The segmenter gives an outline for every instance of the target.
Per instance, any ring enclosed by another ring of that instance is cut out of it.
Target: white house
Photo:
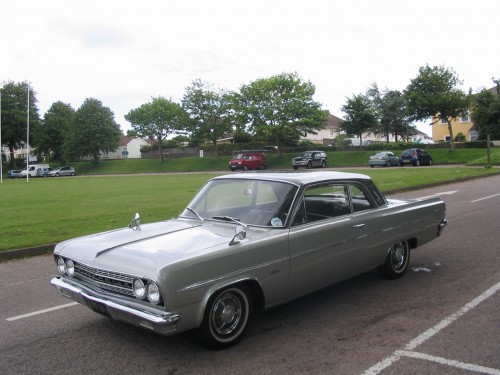
[[[122,136],[120,140],[119,146],[117,150],[113,152],[103,155],[103,159],[121,159],[132,158],[139,159],[141,158],[141,154],[140,150],[142,146],[150,145],[147,141],[140,137],[136,136]]]
[[[343,120],[333,115],[329,114],[328,121],[324,129],[317,131],[317,134],[310,133],[306,133],[301,139],[310,141],[314,143],[328,145],[332,143],[333,141],[340,133],[339,125]]]

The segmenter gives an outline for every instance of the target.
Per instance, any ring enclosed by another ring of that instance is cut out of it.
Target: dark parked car
[[[323,151],[305,151],[299,156],[292,159],[292,166],[296,171],[300,167],[305,167],[309,169],[314,167],[318,167],[325,168],[327,164],[327,154]]]
[[[261,151],[241,151],[234,155],[234,156],[229,162],[229,167],[232,171],[236,171],[237,169],[241,169],[245,171],[250,169],[255,170],[264,170],[266,167],[266,163],[267,163],[265,154]]]
[[[410,148],[412,149],[407,149],[402,152],[399,158],[399,164],[402,166],[409,164],[411,164],[414,166],[428,165],[432,165],[433,161],[431,156],[424,150],[419,148]]]
[[[379,152],[369,157],[369,159],[368,163],[370,167],[378,166],[387,167],[394,166],[398,166],[399,164],[399,159],[393,152],[387,151],[382,151],[384,152]]]
[[[8,173],[8,177],[10,178],[14,178],[19,177],[20,174],[22,170],[20,169],[17,169],[13,170],[9,170]]]
[[[47,175],[49,177],[70,176],[74,176],[76,173],[74,168],[73,167],[63,166],[65,167],[61,167],[51,170],[53,171],[48,172]]]

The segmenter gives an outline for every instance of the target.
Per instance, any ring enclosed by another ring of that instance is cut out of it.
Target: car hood
[[[226,247],[235,235],[234,224],[211,222],[202,223],[178,219],[149,224],[141,225],[141,230],[126,228],[80,237],[62,242],[55,247],[54,254],[64,256],[96,268],[137,275],[138,271],[146,275],[154,276],[164,266],[191,257],[196,253],[210,252],[215,248]]]

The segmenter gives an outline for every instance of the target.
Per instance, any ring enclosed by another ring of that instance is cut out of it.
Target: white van
[[[28,165],[28,169],[24,169],[20,172],[19,177],[25,177],[29,174],[30,177],[36,177],[37,169],[40,168],[47,168],[50,166],[47,164],[30,164],[32,165]]]

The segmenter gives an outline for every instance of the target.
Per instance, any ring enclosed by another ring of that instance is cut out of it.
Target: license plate
[[[403,163],[409,163],[412,161],[408,160],[403,160]]]
[[[102,303],[96,301],[90,300],[86,300],[87,306],[93,310],[93,311],[106,316],[109,316],[106,305],[105,305]]]

